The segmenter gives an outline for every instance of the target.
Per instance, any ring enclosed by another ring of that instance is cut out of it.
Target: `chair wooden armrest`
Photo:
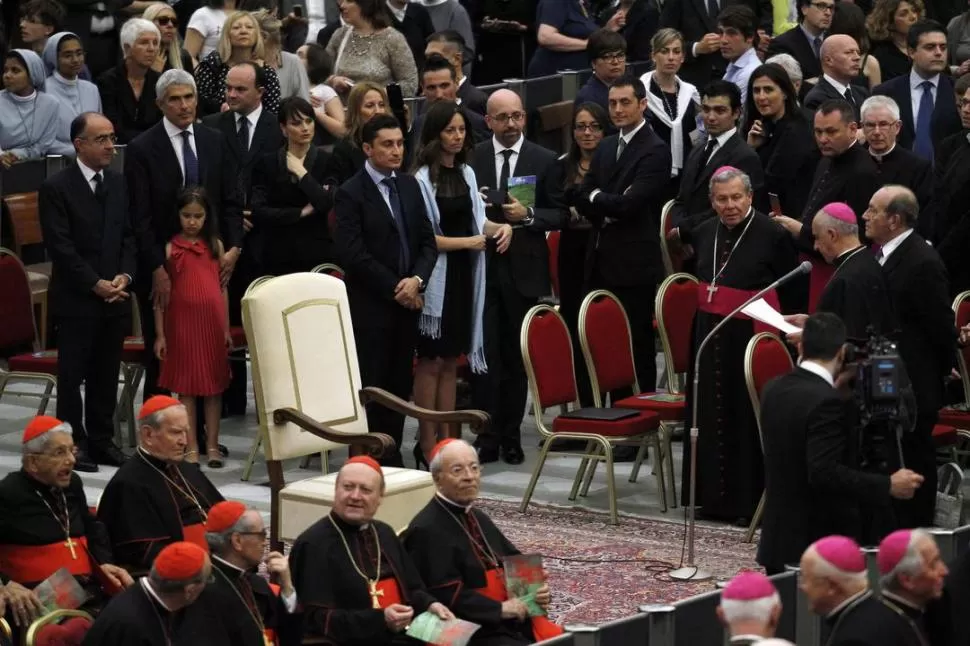
[[[329,441],[350,446],[358,446],[362,448],[370,455],[379,458],[395,449],[395,442],[390,436],[380,433],[373,433],[353,435],[342,433],[315,420],[299,410],[290,407],[273,410],[273,420],[275,424],[292,423],[304,430]]]
[[[383,389],[375,387],[365,387],[360,390],[359,396],[362,406],[372,402],[399,413],[419,420],[440,423],[447,423],[468,424],[473,433],[479,434],[487,430],[490,423],[490,417],[486,412],[479,410],[435,411],[419,407],[394,395]]]

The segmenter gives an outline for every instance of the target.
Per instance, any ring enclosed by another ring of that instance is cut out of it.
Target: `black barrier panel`
[[[723,628],[717,618],[716,609],[720,600],[720,591],[715,591],[687,599],[673,604],[676,609],[674,616],[674,634],[676,646],[701,646],[723,644],[724,636]]]
[[[526,103],[525,108],[528,113],[531,114],[540,107],[545,106],[563,101],[563,81],[560,75],[541,77],[529,80],[526,85],[525,98]]]
[[[650,620],[648,615],[640,614],[622,619],[613,621],[600,625],[594,636],[594,646],[649,646]]]
[[[575,646],[575,636],[571,633],[567,633],[549,640],[546,640],[536,643],[545,646]]]
[[[498,84],[480,86],[478,89],[490,96],[494,92],[500,89],[504,89],[508,87],[508,83],[496,83]]]
[[[587,69],[579,72],[578,75],[578,83],[580,88],[587,83],[593,74],[592,69]]]
[[[635,62],[628,64],[627,71],[638,78],[642,76],[645,73],[653,69],[654,65],[652,61],[643,61],[639,62]]]
[[[17,163],[1,171],[4,195],[37,191],[47,176],[47,158],[43,158]]]
[[[797,572],[786,572],[769,577],[777,589],[782,605],[782,612],[775,636],[794,642],[796,637],[796,614],[798,589],[797,584]]]

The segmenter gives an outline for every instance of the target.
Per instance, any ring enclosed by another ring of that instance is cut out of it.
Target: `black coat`
[[[934,240],[939,246],[940,253],[952,275],[955,290],[966,289],[970,284],[970,276],[964,278],[970,269],[965,261],[964,254],[970,230],[970,218],[965,217],[970,199],[970,131],[964,130],[949,137],[936,147],[933,183]]]
[[[847,252],[833,262],[836,268],[834,274],[827,283],[818,300],[815,311],[826,311],[838,315],[845,324],[848,338],[863,345],[868,338],[867,329],[871,326],[877,334],[891,336],[897,326],[892,300],[885,274],[878,262],[868,249],[862,246]]]
[[[811,43],[798,25],[791,29],[774,37],[768,47],[765,58],[784,53],[791,55],[800,65],[804,79],[810,79],[820,77],[822,73],[819,59],[815,54]]]
[[[556,159],[555,153],[524,139],[512,177],[536,176],[536,194],[535,219],[532,225],[515,229],[511,245],[505,254],[489,253],[489,264],[508,263],[516,287],[521,295],[530,298],[538,298],[550,294],[548,248],[544,232],[561,228],[562,215],[551,200],[548,185],[552,165]],[[496,154],[493,140],[489,139],[477,145],[474,150],[471,164],[480,187],[496,188],[498,184],[495,165]],[[486,216],[494,222],[505,223],[504,213],[498,206],[486,209]]]
[[[933,167],[931,162],[920,157],[907,148],[897,145],[891,151],[880,159],[873,157],[876,162],[879,185],[896,184],[906,186],[915,194],[920,206],[920,213],[917,225],[917,229],[923,237],[932,240],[937,210],[933,193]]]
[[[165,259],[164,245],[180,230],[176,201],[183,184],[182,171],[163,122],[157,124],[131,142],[127,148],[125,159],[125,172],[131,197],[131,206],[139,254],[139,265],[146,277],[156,268],[164,265]],[[242,216],[237,188],[236,167],[222,133],[196,123],[193,127],[201,182],[206,190],[225,250],[242,245]]]
[[[232,110],[206,116],[202,120],[203,124],[223,134],[231,157],[236,167],[240,197],[244,207],[250,205],[253,170],[258,160],[264,155],[277,152],[284,142],[276,115],[266,110],[262,110],[252,135],[248,150],[242,149],[237,132],[237,116]]]
[[[953,80],[946,74],[940,75],[931,123],[931,133],[934,146],[939,145],[944,139],[961,130],[961,122],[956,105]],[[884,95],[893,99],[899,105],[902,128],[896,143],[911,150],[915,142],[915,125],[912,104],[909,73],[889,80],[873,88],[872,95]]]
[[[856,470],[855,437],[849,414],[851,403],[820,377],[802,368],[797,368],[790,373],[771,381],[762,392],[760,417],[765,457],[766,499],[757,559],[760,564],[775,569],[797,562],[808,545],[821,537],[834,534],[860,537],[859,503],[881,504],[889,500],[890,483],[888,476],[871,474]]]
[[[52,272],[48,295],[52,313],[59,317],[94,317],[110,315],[126,315],[131,311],[130,300],[107,303],[93,293],[93,288],[100,278],[110,281],[121,273],[136,278],[136,248],[128,206],[128,192],[123,175],[108,168],[103,173],[106,195],[104,205],[98,201],[76,162],[49,178],[41,185],[38,196],[40,221],[43,230],[45,247],[52,262]]]
[[[160,75],[150,68],[146,73],[141,97],[136,98],[127,79],[126,69],[123,63],[102,73],[96,80],[102,103],[102,112],[114,125],[118,143],[127,144],[161,120],[162,114],[156,103],[155,87]]]
[[[763,129],[766,135],[766,141],[757,150],[765,175],[765,193],[772,193],[779,196],[783,214],[796,218],[802,214],[811,188],[808,178],[812,176],[818,164],[819,154],[812,131],[812,125],[801,112],[791,115],[786,115],[778,121],[762,120]]]
[[[417,3],[407,2],[403,21],[398,21],[397,17],[391,12],[387,11],[392,26],[404,36],[415,60],[416,69],[421,70],[424,64],[427,40],[435,31],[429,12],[424,6]]]
[[[823,103],[828,100],[839,100],[846,101],[845,96],[841,94],[823,77],[817,83],[806,95],[803,104],[806,109],[814,111]],[[860,117],[860,109],[863,102],[869,95],[868,91],[856,85],[850,83],[848,87],[853,98],[853,107],[857,121]]]
[[[488,95],[484,92],[472,84],[469,78],[459,86],[457,93],[458,98],[462,100],[462,105],[470,111],[480,115],[485,115],[487,111],[487,105]],[[420,6],[409,2],[409,6]]]
[[[328,182],[337,186],[341,185],[352,177],[363,168],[367,158],[364,152],[347,137],[339,140],[334,147],[328,161],[327,174]]]
[[[836,615],[826,618],[825,622],[832,628],[827,646],[923,646],[924,642],[921,642],[908,621],[884,604],[884,602],[867,590],[863,595],[852,601]],[[915,612],[912,617],[918,621]]]
[[[230,643],[236,646],[265,646],[264,636],[254,615],[254,611],[265,628],[275,632],[279,646],[297,646],[301,644],[303,615],[299,610],[289,614],[281,597],[273,591],[266,579],[254,570],[244,571],[214,556],[211,560],[214,581],[207,588],[207,597],[203,600],[223,618],[230,636]]]
[[[577,197],[576,209],[594,225],[590,251],[596,271],[605,283],[621,286],[647,285],[659,282],[663,274],[659,235],[659,217],[663,192],[670,180],[671,151],[646,123],[625,148],[617,161],[618,134],[603,140],[596,151]],[[601,191],[592,204],[589,197],[597,189]]]

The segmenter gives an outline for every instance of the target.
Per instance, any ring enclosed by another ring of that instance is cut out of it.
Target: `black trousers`
[[[260,263],[250,254],[248,245],[239,260],[228,284],[229,320],[231,326],[242,326],[241,307],[241,300],[251,282],[262,275]],[[246,351],[237,351],[232,353],[232,375],[230,383],[227,389],[223,394],[223,409],[229,416],[240,415],[245,415],[247,404],[248,367],[245,361]]]
[[[157,337],[155,326],[153,303],[151,295],[152,283],[152,271],[144,270],[139,272],[139,276],[145,276],[146,280],[138,281],[134,289],[138,304],[145,350],[142,361],[144,368],[143,400],[146,400],[157,394],[170,394],[165,390],[159,388],[157,383],[160,369],[160,364],[154,353],[154,344]]]
[[[362,325],[355,319],[354,330],[362,387],[374,386],[384,389],[406,401],[410,400],[413,387],[413,370],[417,333],[417,313],[402,309],[401,313],[383,318],[379,325],[369,326]],[[368,404],[366,411],[369,431],[387,434],[395,441],[396,448],[393,454],[385,455],[381,462],[385,466],[402,467],[403,462],[400,450],[403,437],[404,416],[377,404]]]
[[[118,394],[119,373],[127,320],[124,315],[99,317],[60,317],[57,321],[58,365],[58,378],[56,416],[72,426],[76,443],[83,448],[103,446],[112,442],[114,426],[113,422]],[[85,388],[83,404],[81,393],[82,383]]]
[[[602,279],[594,268],[591,280],[591,290],[604,289],[613,293],[618,299],[625,310],[629,322],[636,373],[641,391],[650,393],[656,389],[657,371],[655,337],[653,322],[656,292],[656,283],[652,281],[647,284],[630,286],[618,286]],[[617,393],[617,397],[626,395],[626,393]]]
[[[899,528],[928,527],[933,526],[936,498],[937,480],[936,453],[932,438],[932,431],[938,418],[938,408],[932,410],[918,409],[915,430],[904,434],[901,441],[904,466],[924,476],[924,481],[910,500],[892,500]]]

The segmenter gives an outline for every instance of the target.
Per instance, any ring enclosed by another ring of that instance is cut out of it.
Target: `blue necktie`
[[[915,135],[914,152],[922,158],[932,161],[934,157],[934,148],[931,133],[931,127],[934,104],[932,93],[933,84],[927,80],[920,84],[922,92],[919,104],[919,110],[915,126]]]
[[[381,181],[389,189],[389,200],[394,221],[400,237],[401,247],[399,257],[399,271],[403,274],[409,270],[410,265],[408,236],[401,203],[397,185],[395,178],[387,177]]]
[[[198,159],[190,143],[192,133],[187,130],[182,131],[183,145],[184,175],[184,186],[194,186],[200,183]]]

